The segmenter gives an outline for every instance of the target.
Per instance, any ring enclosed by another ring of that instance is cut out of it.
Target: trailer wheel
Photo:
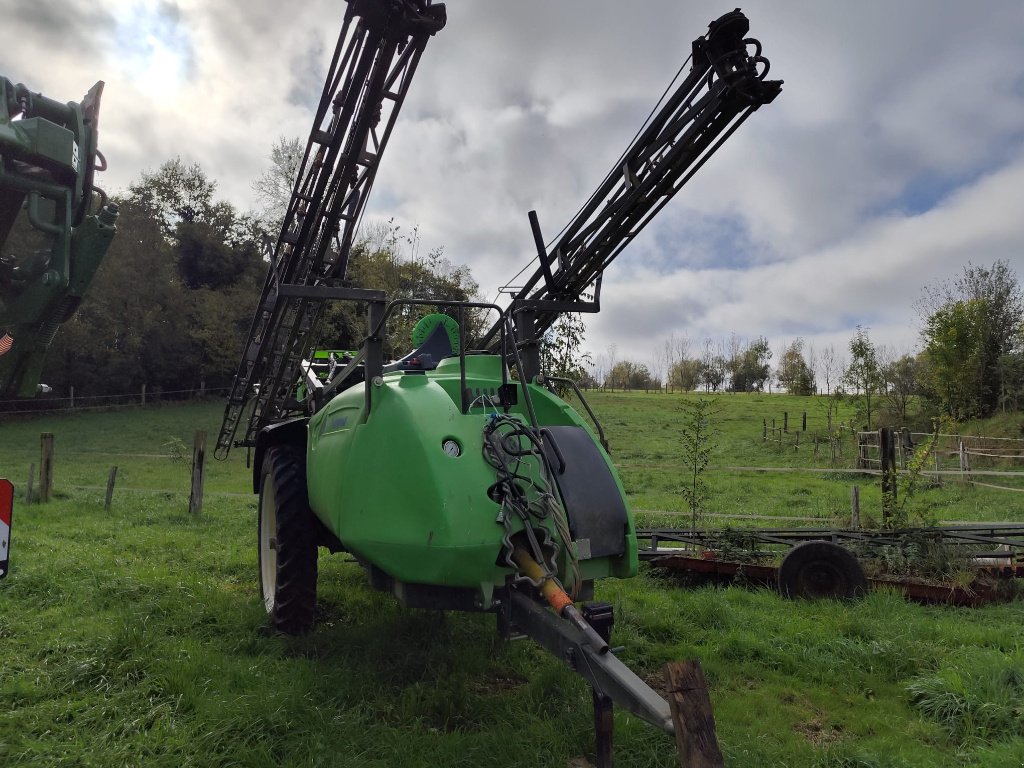
[[[293,446],[273,446],[267,450],[263,463],[258,518],[258,553],[261,596],[274,628],[289,635],[302,635],[313,628],[316,597],[317,557],[316,521],[308,505],[304,455]]]
[[[822,599],[851,599],[865,593],[868,581],[860,564],[853,554],[839,545],[825,541],[811,541],[797,545],[785,556],[778,570],[778,587],[783,596],[791,598]]]

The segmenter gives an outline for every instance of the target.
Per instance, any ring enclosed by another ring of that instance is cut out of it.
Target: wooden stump
[[[112,504],[112,499],[117,473],[117,465],[111,467],[108,477],[105,499],[104,509],[110,511]]]
[[[53,474],[53,458],[54,436],[52,433],[42,433],[41,438],[41,457],[39,481],[40,481],[39,496],[40,501],[45,503],[49,501],[52,488]]]
[[[680,762],[682,768],[724,768],[724,758],[718,745],[713,714],[706,680],[698,660],[668,663],[664,670]]]
[[[189,512],[193,515],[200,515],[202,507],[204,478],[206,439],[206,432],[202,430],[196,430],[194,437],[194,445],[192,467],[192,479],[189,506]]]

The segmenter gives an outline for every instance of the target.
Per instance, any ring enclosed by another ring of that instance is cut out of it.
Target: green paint
[[[503,585],[512,570],[497,563],[506,529],[496,521],[500,508],[486,493],[495,480],[495,471],[482,456],[483,430],[493,409],[478,405],[465,414],[460,411],[458,358],[447,358],[433,371],[423,374],[392,373],[384,376],[381,385],[373,388],[370,416],[366,417],[363,387],[355,387],[340,394],[310,420],[307,465],[310,504],[318,516],[350,550],[402,582],[477,589],[482,607],[489,607],[492,590]],[[581,568],[584,579],[633,576],[637,570],[636,544],[630,515],[625,556],[582,561]],[[539,424],[587,426],[571,407],[544,389],[530,385]],[[483,355],[466,357],[466,384],[470,389],[496,393],[501,381],[501,358]],[[456,440],[462,451],[458,457],[449,456],[441,449],[445,440]],[[522,403],[510,412],[526,420]],[[551,521],[544,521],[553,538],[557,539]],[[560,567],[567,562],[564,550],[559,555]]]
[[[10,350],[0,356],[0,392],[28,396],[36,394],[45,354],[60,324],[70,318],[78,307],[114,235],[117,215],[116,206],[97,204],[92,183],[97,151],[97,122],[102,83],[97,83],[80,103],[59,103],[0,77],[0,153],[7,161],[0,168],[0,338],[10,335],[15,340]]]

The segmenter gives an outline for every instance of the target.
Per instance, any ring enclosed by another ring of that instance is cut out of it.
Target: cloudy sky
[[[1014,0],[976,4],[948,0],[836,2],[777,1],[743,6],[776,76],[786,81],[782,95],[750,119],[607,272],[601,314],[589,320],[588,344],[597,356],[614,343],[619,358],[647,359],[670,334],[692,338],[766,335],[776,348],[799,335],[820,348],[845,348],[855,325],[867,326],[873,340],[907,352],[917,344],[918,320],[912,307],[924,286],[955,276],[965,264],[1007,259],[1024,279],[1024,3]],[[536,208],[546,234],[555,234],[607,172],[709,21],[735,6],[721,2],[664,0],[449,0],[448,25],[429,44],[379,174],[367,214],[419,227],[425,248],[443,246],[450,260],[470,265],[488,298],[529,260],[533,249],[526,212]],[[98,78],[107,81],[101,117],[101,147],[111,165],[101,184],[113,192],[174,156],[199,163],[218,184],[219,194],[244,209],[254,206],[251,182],[266,166],[270,147],[278,136],[305,136],[341,22],[343,2],[332,0],[14,0],[0,32],[0,74],[57,99],[78,99]]]

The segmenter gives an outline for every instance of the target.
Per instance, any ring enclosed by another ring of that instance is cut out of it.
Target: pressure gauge
[[[457,457],[461,455],[461,448],[457,441],[453,439],[445,439],[442,444],[442,449],[446,455],[453,457]]]

